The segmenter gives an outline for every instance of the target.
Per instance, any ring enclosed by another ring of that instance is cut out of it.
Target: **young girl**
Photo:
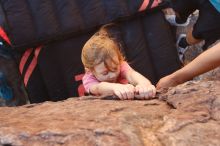
[[[98,33],[93,36],[87,41],[82,50],[82,54],[81,58],[86,71],[82,81],[86,91],[87,92],[94,95],[115,95],[119,98],[123,100],[128,99],[134,99],[134,97],[141,99],[147,99],[155,96],[156,92],[155,86],[151,84],[149,80],[131,68],[125,60],[119,49],[119,44],[111,38],[108,33],[108,27],[112,27],[109,25],[101,28]]]

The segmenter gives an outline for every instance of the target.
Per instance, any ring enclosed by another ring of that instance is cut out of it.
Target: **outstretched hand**
[[[174,79],[172,74],[167,76],[166,76],[160,79],[157,84],[156,87],[157,89],[166,88],[172,87],[177,85],[180,83],[176,82],[178,81]]]

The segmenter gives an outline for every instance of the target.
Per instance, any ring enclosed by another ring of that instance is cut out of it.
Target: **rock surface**
[[[71,98],[67,100],[58,102],[47,102],[40,104],[33,104],[17,107],[0,107],[0,145],[9,146],[58,146],[62,145],[69,146],[220,146],[220,81],[215,81],[191,81],[170,89],[166,92],[158,93],[157,99],[149,100],[138,100],[128,101],[112,100],[104,98],[93,97]]]

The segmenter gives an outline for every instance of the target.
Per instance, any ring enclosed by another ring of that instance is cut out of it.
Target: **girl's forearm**
[[[95,95],[105,95],[103,94],[108,95],[113,95],[113,89],[114,85],[113,84],[115,83],[102,82],[98,84],[93,86],[90,88],[90,92]]]
[[[128,74],[128,80],[131,84],[136,85],[141,85],[139,84],[145,85],[143,84],[147,85],[151,85],[151,82],[145,77],[139,73],[133,70]]]

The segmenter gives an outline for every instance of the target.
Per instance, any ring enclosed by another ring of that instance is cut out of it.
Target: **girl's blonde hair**
[[[85,68],[91,70],[95,67],[94,66],[99,64],[103,61],[107,69],[112,70],[110,71],[115,70],[115,66],[119,65],[121,62],[125,60],[121,52],[120,51],[119,43],[117,43],[114,39],[110,37],[108,30],[108,28],[112,26],[112,24],[110,25],[106,25],[104,26],[95,34],[87,41],[82,50],[82,52],[81,56],[82,62]],[[118,57],[119,63],[116,59],[115,61],[115,57]]]

